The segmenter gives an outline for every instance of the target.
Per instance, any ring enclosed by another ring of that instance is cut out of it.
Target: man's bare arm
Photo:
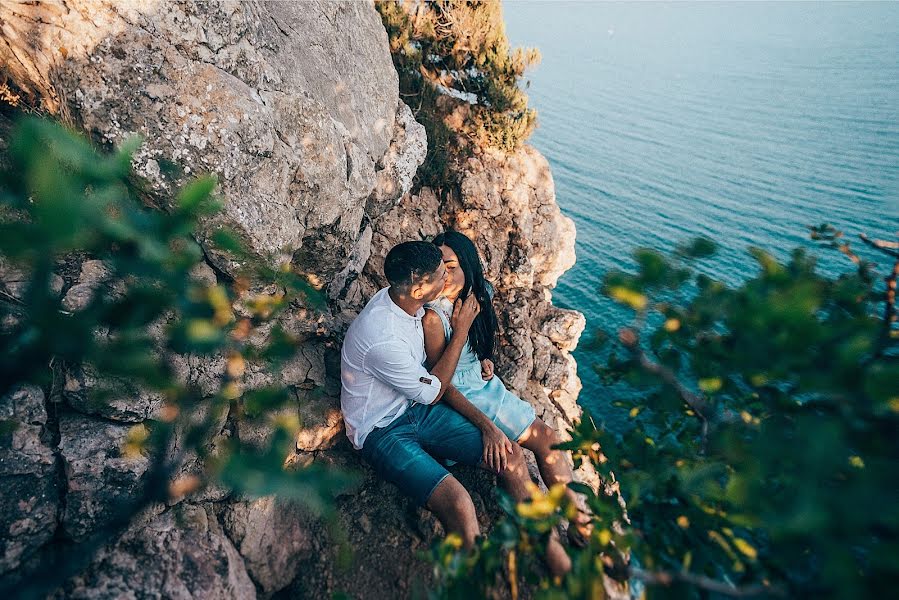
[[[456,388],[450,384],[444,395],[445,402],[481,430],[483,442],[483,461],[492,470],[500,472],[506,468],[508,457],[512,452],[512,443],[502,431],[479,409],[475,406]]]

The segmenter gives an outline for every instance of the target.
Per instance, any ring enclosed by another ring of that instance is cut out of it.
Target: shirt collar
[[[389,293],[389,287],[384,289],[384,293],[389,309],[397,315],[408,320],[421,320],[424,314],[424,308],[420,307],[413,317],[395,303]]]

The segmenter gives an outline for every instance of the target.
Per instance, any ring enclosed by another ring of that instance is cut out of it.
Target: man
[[[447,532],[459,533],[466,548],[470,548],[479,532],[474,506],[466,490],[437,459],[449,459],[472,466],[486,466],[499,473],[500,479],[520,497],[526,494],[527,469],[519,446],[512,444],[498,428],[449,384],[479,306],[473,295],[455,305],[452,318],[453,335],[442,357],[429,371],[423,366],[426,358],[421,320],[424,304],[440,296],[447,278],[440,251],[432,243],[415,241],[399,244],[387,254],[384,270],[390,286],[377,292],[348,329],[341,354],[342,408],[349,439],[379,474],[398,486],[405,493],[436,514]]]

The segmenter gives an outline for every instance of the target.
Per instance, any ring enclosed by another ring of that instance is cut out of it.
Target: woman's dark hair
[[[460,266],[465,276],[465,284],[459,296],[463,300],[472,292],[478,300],[481,308],[469,331],[469,344],[480,360],[494,358],[495,341],[498,328],[497,319],[492,303],[492,286],[484,279],[482,264],[473,242],[465,235],[456,231],[449,230],[436,236],[432,241],[435,246],[446,246],[452,249],[456,255]]]

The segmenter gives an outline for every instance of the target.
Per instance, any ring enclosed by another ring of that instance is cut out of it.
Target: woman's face
[[[443,295],[452,300],[457,299],[465,284],[465,275],[459,263],[458,258],[454,251],[448,246],[439,246],[442,253],[443,261],[447,271],[447,276],[443,291]]]

